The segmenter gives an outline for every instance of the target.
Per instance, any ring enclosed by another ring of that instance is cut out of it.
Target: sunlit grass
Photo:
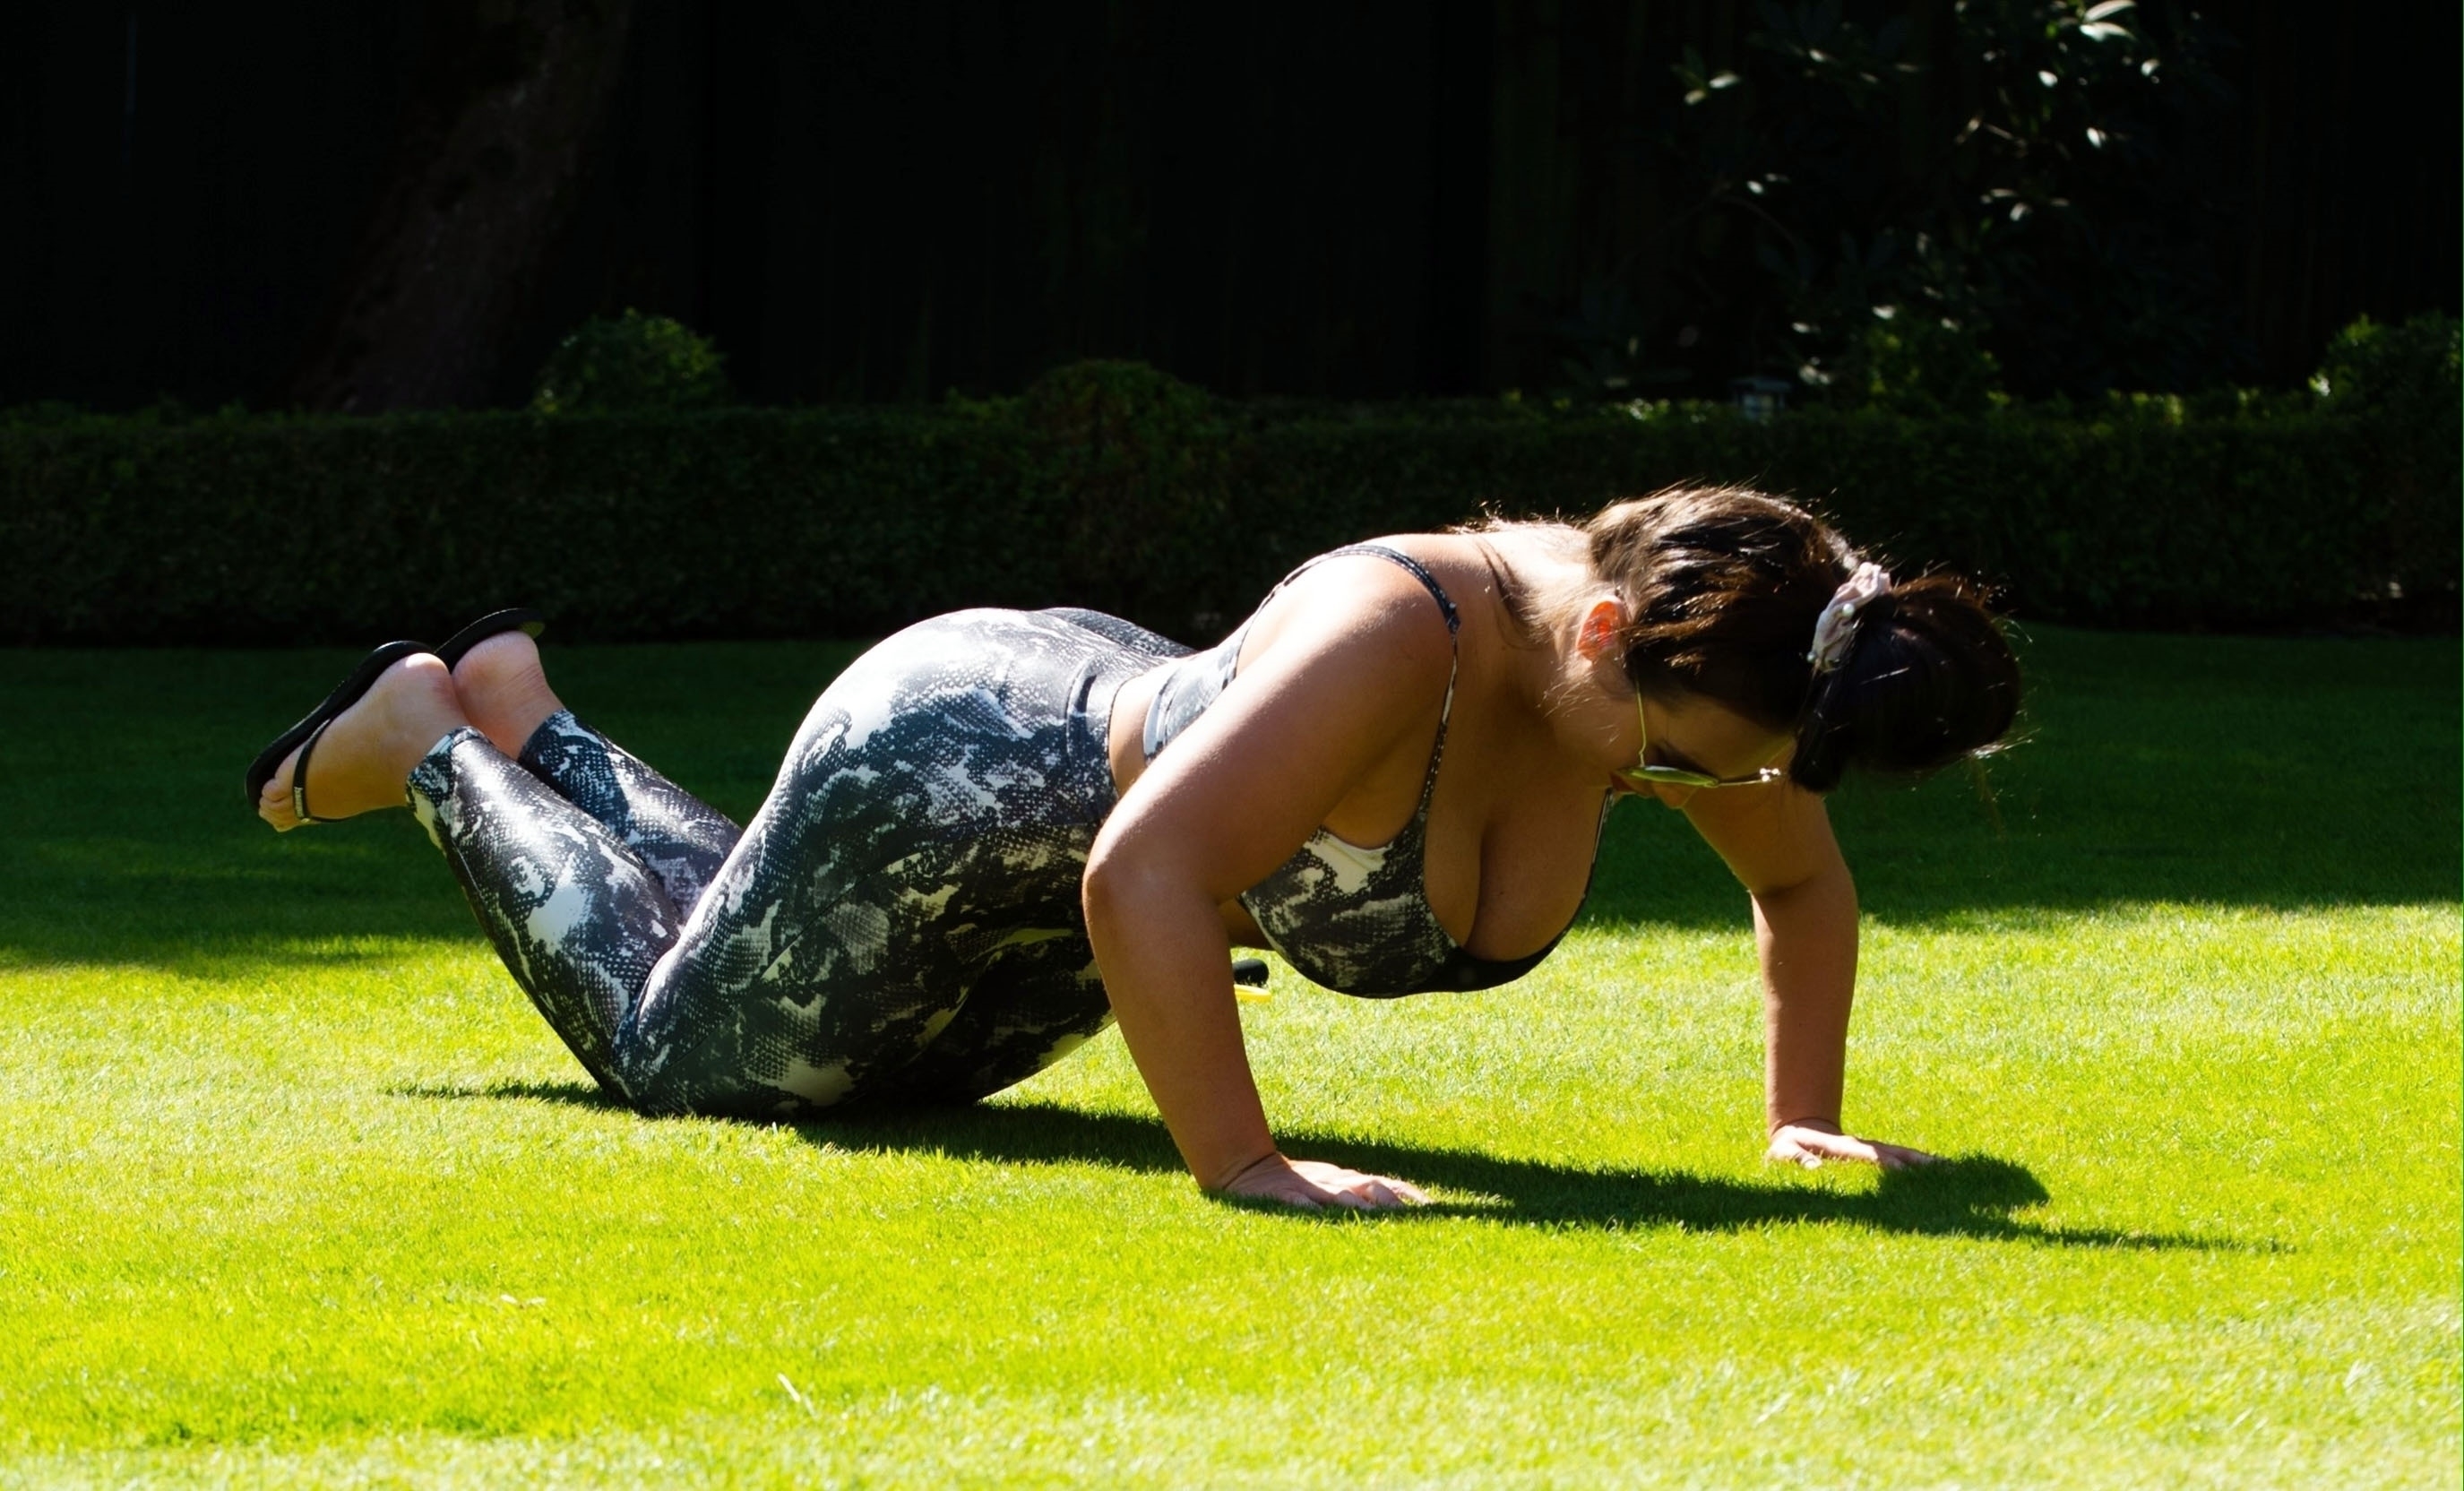
[[[0,1483],[1577,1484],[2453,1485],[2458,1478],[2459,1119],[2456,649],[2449,644],[2122,638],[2054,632],[2034,641],[2035,737],[1993,771],[1990,804],[1965,779],[1849,795],[1838,809],[1869,918],[1850,1121],[1959,1161],[1910,1178],[1761,1165],[1754,973],[1739,898],[1668,814],[1621,812],[1588,924],[1520,986],[1383,1004],[1341,1000],[1279,971],[1271,1000],[1243,1007],[1262,1081],[1292,1150],[1395,1169],[1439,1195],[1427,1214],[1340,1223],[1213,1205],[1189,1187],[1115,1039],[982,1108],[788,1127],[642,1119],[600,1103],[479,942],[431,850],[400,817],[273,839],[244,817],[236,769],[347,657],[0,652],[10,849],[0,897]],[[757,800],[788,729],[844,648],[563,649],[559,676],[594,719],[734,812]]]

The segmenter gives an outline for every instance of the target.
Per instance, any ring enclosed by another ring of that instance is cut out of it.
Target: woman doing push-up
[[[1688,489],[1611,506],[1584,524],[1507,523],[1340,548],[1301,566],[1221,646],[1197,653],[1098,612],[967,610],[911,626],[864,654],[821,693],[753,822],[739,828],[575,718],[548,686],[526,611],[487,617],[434,652],[402,642],[379,649],[249,771],[255,809],[278,829],[407,803],[445,856],[511,974],[598,1083],[639,1111],[777,1117],[860,1102],[970,1101],[1019,1082],[1116,1020],[1177,1147],[1201,1187],[1305,1206],[1383,1207],[1422,1198],[1411,1184],[1279,1153],[1243,1051],[1228,948],[1270,948],[1316,982],[1369,998],[1493,987],[1531,970],[1560,940],[1584,903],[1604,814],[1619,794],[1648,794],[1683,812],[1750,893],[1766,995],[1768,1152],[1775,1159],[1915,1164],[1927,1156],[1841,1131],[1842,1075],[1859,937],[1855,893],[1822,802],[1846,767],[1920,772],[1990,747],[2013,722],[2020,690],[2013,657],[1971,585],[1941,575],[1897,583],[1804,510],[1748,491]]]

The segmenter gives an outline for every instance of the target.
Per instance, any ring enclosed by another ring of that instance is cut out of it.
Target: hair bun
[[[1937,573],[1894,586],[1884,603],[1867,606],[1837,669],[1815,676],[1799,731],[1791,778],[1813,791],[1828,791],[1849,766],[1887,774],[1919,774],[1979,751],[2002,737],[2015,720],[2020,694],[2018,666],[1980,587],[1960,577]]]

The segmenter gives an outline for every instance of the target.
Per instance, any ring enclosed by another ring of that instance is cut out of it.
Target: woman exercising
[[[1547,956],[1582,907],[1607,806],[1628,792],[1681,809],[1750,892],[1766,995],[1769,1155],[1907,1166],[1928,1156],[1841,1131],[1842,1076],[1858,942],[1856,896],[1821,800],[1847,767],[1921,772],[1991,746],[2017,712],[2016,663],[1972,586],[1942,575],[1898,583],[1800,508],[1746,491],[1710,488],[1614,504],[1584,524],[1509,522],[1337,549],[1295,570],[1231,638],[1197,653],[1098,612],[968,610],[915,625],[867,652],[827,687],[797,733],[770,796],[742,830],[573,717],[547,685],[528,612],[498,612],[432,652],[407,642],[382,647],[250,768],[250,799],[278,830],[407,802],[446,857],[507,968],[597,1082],[641,1112],[788,1116],[857,1101],[970,1101],[1024,1079],[1116,1020],[1183,1158],[1205,1189],[1310,1207],[1381,1208],[1424,1199],[1410,1183],[1278,1153],[1245,1058],[1227,948],[1272,948],[1312,980],[1369,998],[1491,987]]]

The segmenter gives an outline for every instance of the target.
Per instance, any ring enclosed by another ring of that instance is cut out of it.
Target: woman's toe
[[[261,790],[257,813],[279,833],[300,826],[296,814],[291,790],[292,777],[298,754],[296,748],[282,761]]]

